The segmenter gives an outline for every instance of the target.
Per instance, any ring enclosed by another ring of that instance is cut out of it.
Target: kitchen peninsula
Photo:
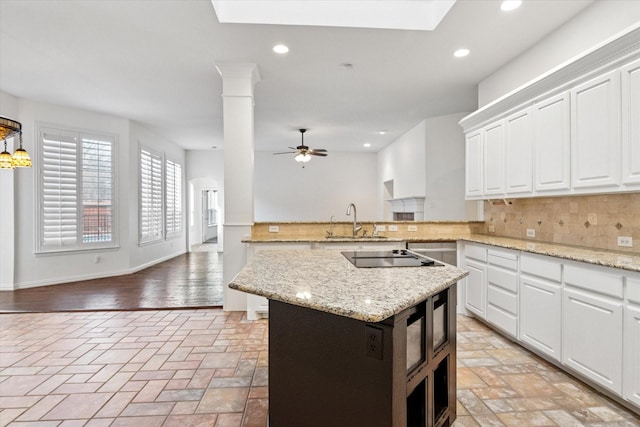
[[[455,341],[456,283],[468,273],[447,264],[431,267],[373,268],[356,268],[337,250],[272,250],[258,252],[230,284],[230,288],[269,298],[269,421],[271,426],[338,426],[361,425],[387,427],[450,425],[456,417],[455,381],[456,377]]]

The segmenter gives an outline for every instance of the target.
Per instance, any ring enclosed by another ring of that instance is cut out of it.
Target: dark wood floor
[[[0,292],[0,312],[41,312],[158,309],[222,307],[223,298],[222,254],[214,251],[205,251],[185,254],[136,273],[128,275],[34,288]]]

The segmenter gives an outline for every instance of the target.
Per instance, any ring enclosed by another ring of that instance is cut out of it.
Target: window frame
[[[117,173],[118,155],[118,138],[116,134],[51,123],[36,122],[36,154],[38,159],[36,171],[35,188],[35,208],[36,230],[34,234],[34,254],[48,254],[89,251],[99,249],[110,249],[119,247],[118,189]],[[46,146],[45,135],[57,136],[61,143],[64,138],[69,143],[75,144],[75,176],[76,182],[74,190],[76,207],[75,242],[71,244],[63,244],[55,245],[47,242],[45,228],[45,176],[44,151]],[[104,241],[84,241],[85,225],[85,213],[83,209],[84,193],[84,174],[83,167],[84,163],[83,141],[94,140],[109,143],[111,152],[110,161],[110,194],[111,198],[110,211],[110,240]]]

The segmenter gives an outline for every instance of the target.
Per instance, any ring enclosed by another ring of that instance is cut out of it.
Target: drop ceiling
[[[214,67],[216,62],[252,62],[258,64],[261,80],[255,87],[255,150],[278,151],[299,141],[299,128],[309,129],[304,140],[310,145],[336,151],[378,151],[424,118],[459,112],[471,112],[477,108],[477,84],[586,8],[592,0],[525,0],[521,8],[510,13],[501,12],[499,0],[457,0],[433,31],[313,26],[219,23],[210,0],[56,0],[0,0],[0,90],[19,97],[129,118],[169,138],[187,150],[223,148],[221,78]],[[290,52],[281,56],[271,51],[274,44],[287,44]],[[455,58],[452,53],[463,46],[472,52],[466,58]]]

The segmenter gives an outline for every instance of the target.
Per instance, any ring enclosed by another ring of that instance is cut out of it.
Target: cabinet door
[[[640,305],[636,305],[628,304],[625,308],[625,322],[624,326],[625,336],[625,349],[623,365],[624,375],[624,384],[623,397],[636,405],[640,406]]]
[[[622,101],[622,179],[624,184],[629,185],[640,185],[640,78],[640,60],[637,60],[621,69]]]
[[[545,192],[566,193],[570,188],[570,98],[568,93],[563,93],[537,103],[533,107],[532,135],[533,139],[535,172],[534,176],[535,188],[536,192]]]
[[[591,189],[596,188],[602,191],[619,189],[621,170],[620,159],[621,148],[620,127],[620,95],[619,72],[613,71],[576,87],[571,90],[571,155],[572,187],[577,190],[585,188]]]
[[[483,129],[484,158],[483,171],[484,195],[498,195],[503,196],[505,187],[504,183],[505,179],[504,168],[505,161],[504,152],[504,126],[502,121],[488,126]]]
[[[482,134],[480,130],[469,133],[466,136],[465,161],[466,166],[465,171],[466,172],[465,179],[466,197],[470,199],[482,198],[482,164],[483,160],[482,153]]]
[[[562,316],[562,360],[565,365],[582,374],[596,383],[620,395],[622,391],[622,338],[623,318],[622,301],[602,296],[598,294],[579,291],[565,286],[563,293]]]
[[[532,193],[533,171],[533,158],[531,128],[531,110],[528,108],[508,117],[505,121],[505,161],[506,175],[505,192],[507,196],[516,194],[524,196]]]
[[[525,275],[520,275],[520,339],[553,359],[560,361],[561,357],[561,288],[559,283],[555,283]]]
[[[486,296],[486,265],[470,259],[466,259],[465,262],[469,274],[466,279],[466,293],[465,308],[483,319],[485,318]]]

